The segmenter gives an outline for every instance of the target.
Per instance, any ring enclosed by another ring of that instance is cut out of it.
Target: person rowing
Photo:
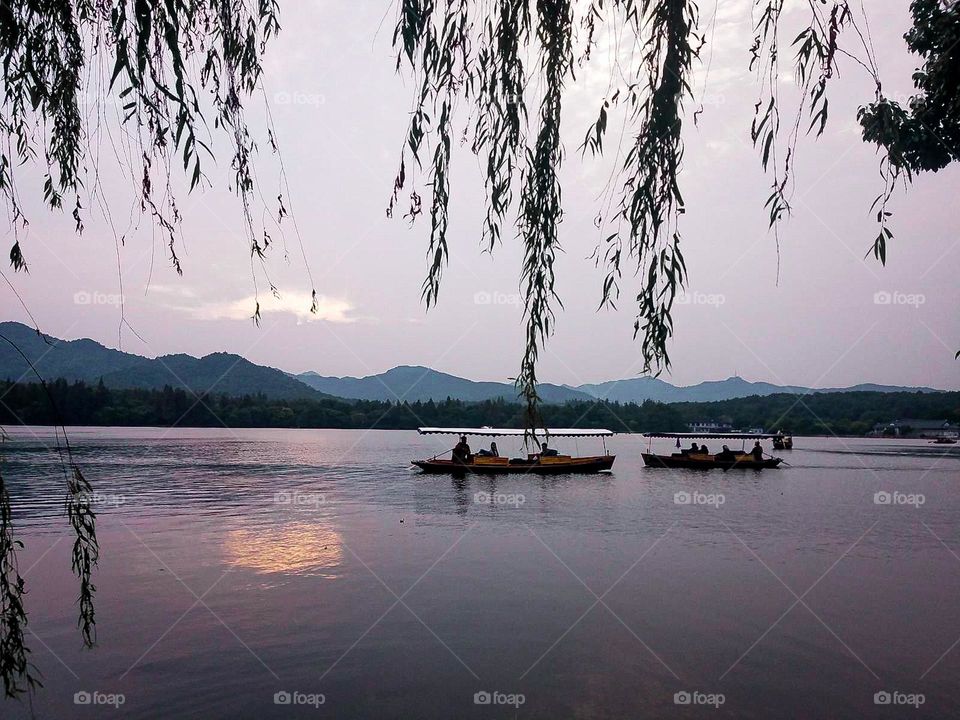
[[[472,460],[472,456],[471,449],[468,443],[465,435],[461,435],[457,444],[452,451],[452,458],[453,462],[461,464],[469,464]]]

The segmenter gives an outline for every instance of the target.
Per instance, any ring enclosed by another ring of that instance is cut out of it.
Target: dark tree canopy
[[[960,159],[960,19],[957,14],[960,3],[940,0],[913,0],[911,7],[913,26],[904,36],[909,48],[923,59],[923,65],[912,77],[918,94],[910,98],[906,108],[884,97],[860,110],[859,118],[865,139],[886,149],[892,164],[906,172],[937,171]]]
[[[878,145],[884,153],[880,168],[885,182],[884,192],[876,199],[877,217],[881,230],[873,245],[873,253],[883,263],[886,258],[886,241],[893,237],[885,222],[889,215],[886,205],[898,181],[903,178],[909,181],[915,173],[940,170],[960,158],[960,3],[950,0],[913,0],[911,7],[913,25],[904,37],[910,50],[923,58],[923,66],[914,73],[913,81],[918,93],[911,97],[906,108],[884,96],[878,80],[877,100],[859,109],[858,116],[865,141]]]

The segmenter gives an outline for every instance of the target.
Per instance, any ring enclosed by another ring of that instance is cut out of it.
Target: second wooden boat
[[[648,439],[648,451],[641,453],[645,466],[655,468],[674,468],[708,470],[713,469],[752,469],[757,470],[777,468],[784,460],[767,455],[764,451],[756,455],[746,451],[746,440],[760,441],[766,439],[775,439],[783,435],[747,433],[643,433]],[[695,443],[688,449],[681,449],[681,439],[739,440],[743,443],[740,451],[728,451],[715,454],[704,452]],[[678,451],[669,455],[653,453],[649,445],[653,438],[665,438],[676,439]]]

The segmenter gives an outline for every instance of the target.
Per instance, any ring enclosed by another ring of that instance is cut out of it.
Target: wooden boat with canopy
[[[527,452],[525,457],[508,457],[486,451],[471,452],[465,455],[454,448],[424,460],[412,460],[412,464],[427,473],[463,474],[468,473],[492,475],[522,473],[545,475],[576,473],[585,474],[602,472],[611,470],[616,456],[607,453],[605,439],[615,433],[604,429],[578,429],[570,428],[529,430],[482,427],[478,428],[454,428],[422,427],[417,430],[422,435],[442,434],[468,438],[473,437],[496,438],[505,437],[520,438],[526,447],[530,441],[536,442],[538,452]],[[600,438],[603,445],[603,455],[573,456],[549,449],[545,452],[540,451],[540,443],[548,443],[555,438]],[[452,454],[449,459],[440,457],[448,453]]]
[[[719,468],[724,470],[733,469],[750,469],[759,470],[776,468],[783,462],[781,458],[772,457],[763,453],[759,459],[746,449],[746,441],[772,439],[778,436],[770,434],[733,433],[643,433],[648,439],[648,450],[641,455],[646,466],[654,468],[710,469]],[[682,439],[742,440],[742,447],[740,451],[730,451],[726,453],[695,452],[690,449],[681,448]],[[667,438],[676,439],[678,451],[669,455],[656,454],[651,451],[652,438]]]

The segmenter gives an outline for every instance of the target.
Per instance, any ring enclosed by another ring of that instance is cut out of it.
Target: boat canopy
[[[482,427],[478,428],[459,428],[421,427],[417,431],[422,435],[441,434],[495,437],[504,436],[516,436],[521,437],[531,433],[536,436],[555,437],[605,437],[615,435],[613,431],[605,429],[586,429],[566,428],[546,429],[540,428],[533,430],[526,431],[522,429]]]
[[[785,436],[775,433],[707,433],[689,432],[673,433],[649,432],[643,434],[644,437],[653,438],[691,438],[736,439],[769,439]]]

